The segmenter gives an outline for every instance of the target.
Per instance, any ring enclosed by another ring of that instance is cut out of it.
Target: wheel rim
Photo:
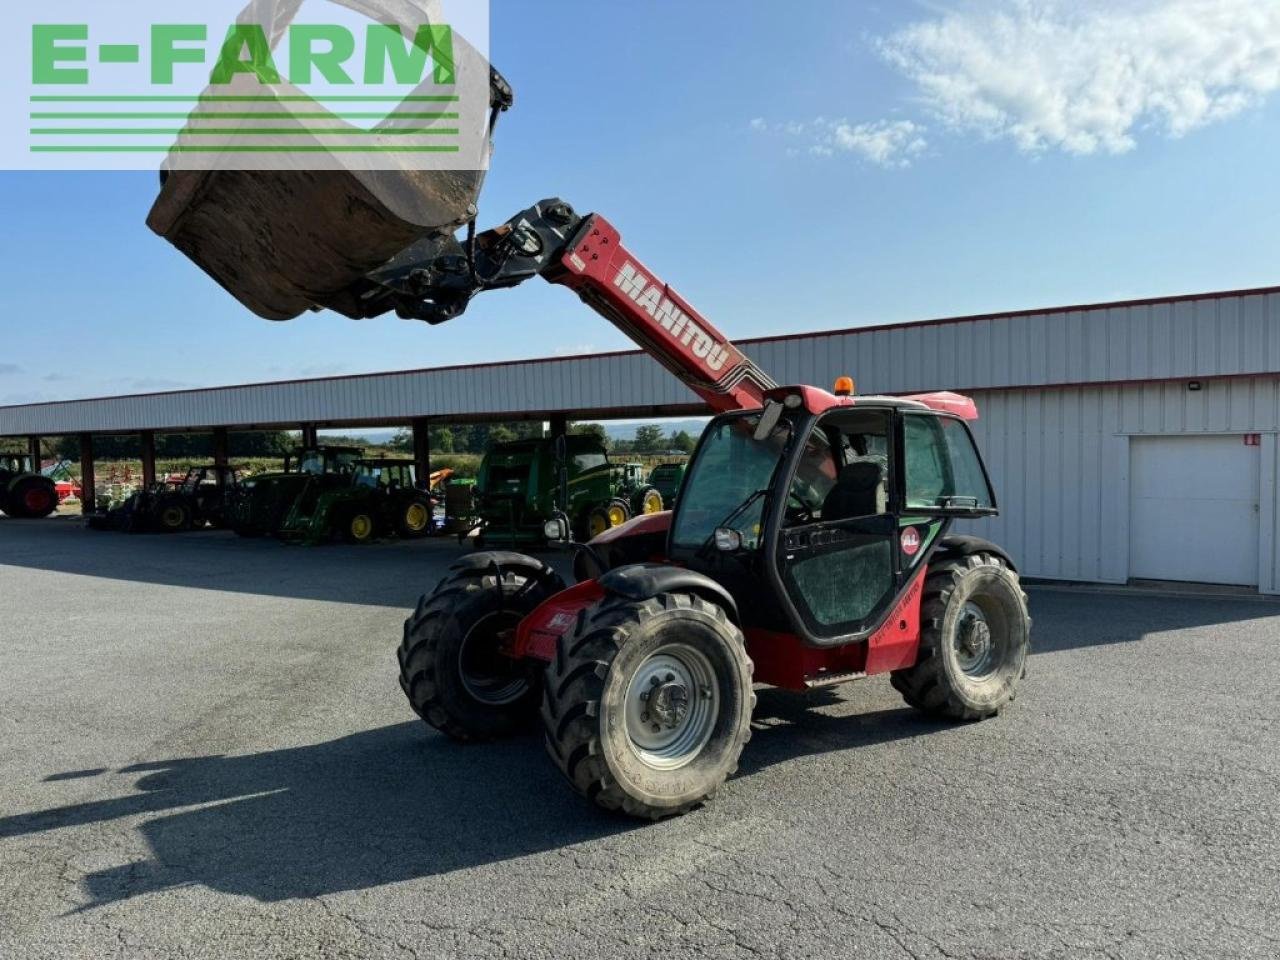
[[[645,495],[642,506],[643,513],[647,515],[654,514],[662,511],[663,505],[661,494],[656,491],[650,491]]]
[[[696,757],[711,737],[719,711],[720,696],[713,667],[704,653],[686,644],[670,644],[656,650],[638,668],[628,685],[624,701],[626,731],[633,751],[642,762],[655,769],[671,770],[684,766]]]
[[[625,512],[621,506],[614,504],[607,508],[606,515],[607,513],[608,522],[611,527],[618,526],[625,522],[628,518]]]
[[[415,503],[410,505],[405,514],[405,525],[412,532],[420,532],[426,528],[428,522],[427,509],[420,504]]]
[[[501,706],[516,702],[529,691],[529,682],[523,667],[518,661],[499,652],[498,636],[502,631],[514,629],[520,619],[518,615],[504,610],[486,615],[474,624],[463,639],[459,652],[459,675],[464,688],[471,697],[482,703],[493,706]]]
[[[955,631],[953,646],[958,666],[968,676],[975,679],[984,679],[996,672],[1003,661],[1007,643],[1007,630],[1002,629],[1002,618],[990,616],[983,604],[971,600],[965,604]]]
[[[601,513],[593,513],[589,519],[589,532],[593,538],[607,530],[609,526],[609,520],[607,516]]]
[[[50,504],[50,499],[47,491],[37,489],[27,491],[24,497],[24,504],[27,510],[34,513],[39,513],[47,510]]]
[[[372,532],[372,520],[366,515],[358,515],[352,519],[350,528],[353,539],[360,541],[368,539]]]
[[[170,507],[165,510],[162,515],[162,523],[168,528],[175,529],[181,526],[183,521],[183,513],[180,508]]]

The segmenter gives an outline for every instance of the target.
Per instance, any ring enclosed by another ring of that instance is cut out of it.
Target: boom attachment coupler
[[[535,276],[574,290],[587,305],[606,318],[718,412],[760,406],[765,392],[776,384],[709,322],[626,249],[617,230],[599,214],[578,215],[563,199],[551,198],[531,206],[498,227],[476,235],[470,229],[464,242],[440,235],[415,244],[366,278],[370,288],[362,299],[371,315],[393,309],[398,315],[435,324],[458,317],[478,292],[515,286]]]

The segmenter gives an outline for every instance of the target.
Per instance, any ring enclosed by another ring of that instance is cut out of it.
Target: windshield
[[[605,466],[608,462],[607,457],[604,453],[588,451],[574,454],[572,459],[574,473],[581,473]]]
[[[785,419],[780,421],[766,440],[758,441],[753,438],[760,413],[713,422],[685,479],[671,537],[672,547],[700,548],[719,525],[755,493],[767,489],[791,433],[791,426]],[[759,544],[763,510],[767,498],[762,495],[757,497],[732,520],[732,527],[741,533],[745,549],[755,549]]]

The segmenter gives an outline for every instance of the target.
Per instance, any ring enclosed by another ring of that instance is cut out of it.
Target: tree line
[[[429,429],[431,452],[440,454],[459,453],[483,454],[494,444],[515,440],[542,437],[543,427],[537,420],[504,423],[453,425],[432,425]],[[569,424],[570,433],[593,435],[606,449],[616,454],[692,453],[697,439],[684,429],[665,433],[660,425],[652,424],[638,426],[633,440],[611,438],[601,423],[578,422]],[[227,439],[230,458],[256,458],[281,457],[297,448],[300,442],[297,434],[286,431],[232,432]],[[213,458],[213,441],[210,433],[166,434],[156,435],[156,454],[161,459]],[[140,438],[136,435],[94,437],[95,458],[105,460],[140,459],[142,451]],[[78,436],[45,437],[44,455],[77,461],[80,453]],[[401,428],[386,446],[409,454],[413,448],[411,430]],[[377,446],[357,437],[325,436],[320,442],[334,445]],[[25,443],[22,439],[0,440],[0,451],[25,452]]]
[[[467,453],[482,454],[495,444],[522,439],[537,438],[543,435],[542,424],[534,420],[508,423],[460,425],[432,425],[429,429],[429,442],[432,453]],[[642,425],[637,428],[635,438],[631,440],[615,439],[610,437],[601,423],[575,422],[568,425],[569,433],[594,436],[607,450],[616,453],[651,454],[669,452],[691,454],[697,439],[683,429],[667,435],[659,425]],[[406,428],[397,432],[390,445],[394,449],[407,452],[412,451],[412,432]]]

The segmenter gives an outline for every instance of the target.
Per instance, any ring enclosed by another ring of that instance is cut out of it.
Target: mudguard
[[[676,592],[687,592],[696,594],[723,607],[731,620],[740,625],[739,611],[736,602],[724,587],[706,575],[679,567],[657,564],[631,564],[611,570],[597,581],[607,593],[613,593],[631,600],[646,600],[663,593]]]
[[[1007,551],[986,539],[969,535],[949,535],[941,540],[931,562],[948,557],[969,555],[980,552],[993,554],[1001,559],[1013,570],[1017,573],[1017,566]]]
[[[450,565],[450,569],[459,570],[477,570],[489,568],[496,563],[499,567],[508,566],[518,566],[531,567],[553,572],[551,567],[537,558],[512,551],[482,551],[463,556]]]

